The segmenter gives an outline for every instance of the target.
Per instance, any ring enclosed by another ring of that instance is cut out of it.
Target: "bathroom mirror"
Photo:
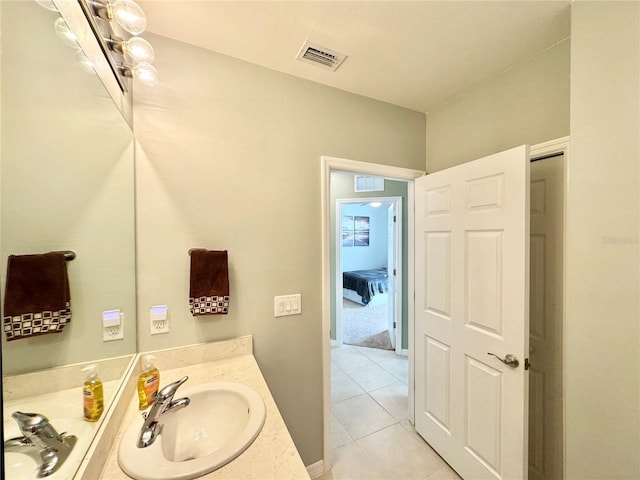
[[[55,23],[60,16],[32,1],[0,1],[0,11],[2,52],[1,63],[0,252],[0,290],[4,299],[7,255],[29,254],[72,249],[77,257],[67,264],[71,299],[71,323],[60,333],[37,336],[7,342],[3,332],[2,337],[3,384],[6,390],[7,376],[13,377],[53,368],[132,355],[136,352],[135,284],[134,148],[132,132],[98,77],[81,69],[79,50],[68,45],[56,34]],[[103,311],[121,310],[123,338],[104,342]],[[77,367],[77,388],[82,385],[83,375]],[[78,410],[82,416],[81,399],[78,395]],[[122,363],[121,377],[127,364],[126,358]],[[117,372],[109,372],[110,377],[117,377]]]

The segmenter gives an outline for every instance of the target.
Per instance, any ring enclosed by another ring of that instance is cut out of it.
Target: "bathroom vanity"
[[[309,479],[308,474],[274,401],[252,353],[252,336],[243,336],[235,339],[152,352],[156,358],[155,363],[160,372],[160,383],[162,387],[185,376],[189,377],[184,388],[214,382],[234,382],[248,386],[260,394],[266,406],[266,420],[258,436],[242,454],[222,467],[200,478],[215,479],[245,479],[266,480]],[[138,399],[135,389],[135,383],[140,372],[140,363],[136,362],[123,389],[126,393],[114,408],[123,410],[122,421],[113,437],[98,438],[98,443],[106,442],[112,447],[106,454],[94,453],[93,458],[88,459],[86,467],[77,478],[109,480],[128,478],[118,464],[118,451],[122,437],[131,424],[136,421],[141,414],[138,408]],[[103,465],[102,471],[96,468]],[[180,396],[180,389],[175,396]]]

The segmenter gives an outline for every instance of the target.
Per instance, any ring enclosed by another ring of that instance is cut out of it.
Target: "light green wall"
[[[427,172],[433,172],[523,144],[534,144],[569,135],[569,67],[570,41],[566,40],[510,69],[502,74],[487,80],[468,90],[427,114]]]
[[[155,35],[148,36],[156,51],[156,64],[163,82],[154,89],[137,86],[135,94],[136,171],[139,350],[143,351],[253,334],[256,358],[305,464],[312,464],[322,458],[323,427],[322,423],[321,156],[325,155],[416,169],[425,168],[425,118],[422,114],[313,83]],[[189,248],[228,249],[230,266],[231,310],[229,316],[192,317],[188,311]],[[273,296],[302,293],[302,315],[273,318]],[[148,322],[150,306],[167,303],[170,310],[170,334],[150,336]]]
[[[403,284],[402,297],[402,349],[408,349],[408,259],[407,255],[408,247],[408,227],[407,182],[385,180],[385,190],[381,192],[370,192],[354,193],[354,175],[346,172],[332,172],[330,180],[330,239],[336,239],[336,199],[402,196],[402,233],[403,237],[402,252],[402,280]],[[332,241],[330,247],[331,269],[331,339],[336,340],[335,317],[336,306],[335,279],[336,248],[335,241]]]
[[[640,479],[640,389],[639,232],[640,178],[640,2],[598,2],[576,1],[572,5],[571,86],[571,146],[568,175],[566,238],[566,323],[565,337],[566,478],[575,480],[612,478],[621,479]]]
[[[42,8],[35,2],[4,2],[0,3],[2,14],[1,92],[2,120],[0,131],[1,156],[0,213],[0,292],[4,298],[8,255],[43,253],[58,250],[74,250],[78,258],[68,264],[71,312],[71,322],[61,333],[44,335],[8,342],[1,334],[4,374],[17,374],[59,366],[130,354],[136,351],[135,324],[135,277],[133,147],[133,135],[98,77],[79,69],[76,52],[57,39],[53,26],[58,14]],[[119,308],[124,315],[124,339],[103,342],[101,325],[102,311]]]
[[[612,478],[640,479],[640,424],[639,237],[640,81],[639,2],[576,2],[572,3],[572,38],[465,93],[427,115],[427,171],[436,171],[522,143],[534,144],[568,135],[572,136],[567,174],[565,270],[565,392],[566,478],[575,480]]]

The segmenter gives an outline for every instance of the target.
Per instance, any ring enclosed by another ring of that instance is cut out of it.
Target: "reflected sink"
[[[217,469],[234,459],[250,446],[263,427],[267,411],[262,397],[254,390],[242,384],[227,382],[215,382],[178,390],[176,398],[188,397],[191,401],[187,407],[161,416],[162,429],[154,443],[146,448],[138,448],[137,443],[143,422],[142,415],[126,430],[119,447],[118,460],[121,468],[130,476],[138,480],[176,479],[192,479]]]
[[[76,418],[70,418],[50,417],[51,425],[60,433],[67,433],[77,436],[77,441],[70,454],[62,463],[57,470],[45,478],[54,480],[59,479],[64,480],[72,478],[77,470],[89,444],[95,433],[95,425]],[[41,463],[38,449],[22,451],[4,450],[4,472],[6,480],[37,480],[38,468]],[[4,441],[23,436],[16,425],[14,419],[4,421]]]

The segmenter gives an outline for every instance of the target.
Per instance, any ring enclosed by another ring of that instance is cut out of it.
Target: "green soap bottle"
[[[97,375],[95,363],[83,368],[82,371],[88,371],[83,387],[83,406],[84,420],[91,422],[97,422],[103,413],[104,404],[103,386]]]

